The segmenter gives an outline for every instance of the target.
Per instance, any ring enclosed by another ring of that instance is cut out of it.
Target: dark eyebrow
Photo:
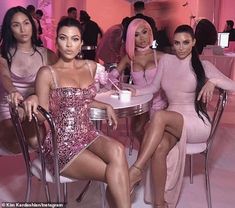
[[[11,22],[11,24],[16,23],[21,23],[18,21],[15,21]],[[23,22],[28,21],[30,20],[27,18],[24,20],[23,21]]]

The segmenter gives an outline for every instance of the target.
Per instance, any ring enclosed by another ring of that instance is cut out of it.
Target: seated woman
[[[55,54],[51,51],[45,48],[36,46],[37,34],[35,24],[32,18],[28,13],[25,8],[18,6],[9,9],[6,13],[3,20],[1,33],[0,72],[0,146],[1,150],[5,149],[5,152],[11,152],[15,153],[20,152],[19,146],[18,144],[10,117],[8,101],[13,103],[16,105],[25,98],[34,92],[34,82],[38,71],[41,66],[55,62],[56,58]],[[27,129],[28,138],[33,145],[34,141],[33,138],[35,134],[32,126],[28,121],[24,121],[24,128]]]
[[[139,18],[132,20],[128,27],[127,31],[126,46],[126,55],[122,59],[118,65],[116,70],[113,70],[110,74],[110,76],[115,78],[119,76],[123,72],[125,68],[130,67],[131,69],[131,77],[134,83],[139,89],[151,83],[157,71],[158,62],[163,53],[152,49],[150,47],[153,41],[153,35],[152,30],[149,24],[144,20]],[[138,139],[141,142],[143,138],[144,132],[143,130],[144,126],[149,119],[149,114],[145,113],[132,119],[132,132]],[[153,104],[152,105],[151,112],[165,108],[167,104],[161,92],[159,92],[154,94]]]
[[[193,30],[189,25],[179,25],[174,33],[174,47],[177,55],[166,54],[160,60],[155,78],[151,84],[141,89],[132,89],[134,95],[138,95],[156,92],[162,87],[167,97],[169,104],[166,110],[157,111],[152,117],[148,128],[145,133],[138,158],[130,169],[130,185],[132,190],[142,178],[142,171],[150,159],[151,163],[152,181],[154,189],[154,207],[159,208],[176,207],[182,184],[185,160],[186,142],[195,143],[205,142],[209,136],[211,127],[210,120],[205,107],[205,103],[211,100],[213,91],[215,86],[227,90],[235,91],[235,82],[225,76],[208,61],[200,61],[195,46],[196,41]]]
[[[35,99],[38,97],[39,104],[51,113],[57,129],[57,134],[60,172],[63,176],[79,179],[89,179],[102,181],[108,183],[108,198],[110,207],[125,208],[130,208],[129,178],[128,173],[128,167],[125,155],[124,147],[118,142],[98,132],[90,119],[89,107],[93,107],[106,109],[110,125],[112,122],[115,129],[117,126],[117,119],[112,106],[94,100],[96,93],[94,78],[96,71],[97,64],[93,61],[74,59],[81,50],[82,40],[81,25],[76,19],[70,18],[63,18],[58,24],[56,42],[59,54],[59,59],[54,65],[41,67],[39,71],[36,80],[36,95],[32,99],[25,102],[27,115],[31,118],[32,103],[34,112],[38,103]],[[53,157],[50,131],[45,140],[45,147],[47,164],[50,170],[53,163]]]

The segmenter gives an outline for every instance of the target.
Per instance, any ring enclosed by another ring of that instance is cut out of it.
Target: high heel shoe
[[[140,172],[140,177],[136,180],[131,188],[130,194],[132,195],[134,191],[139,185],[142,179],[142,175],[143,171],[142,169],[135,165],[131,165],[133,166],[130,168],[134,168]]]

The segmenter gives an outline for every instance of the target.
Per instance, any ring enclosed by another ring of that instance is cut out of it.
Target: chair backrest
[[[217,129],[219,123],[221,119],[225,106],[227,102],[227,98],[228,96],[226,91],[220,88],[218,90],[219,92],[217,104],[216,104],[213,116],[211,122],[211,130],[210,135],[207,142],[208,143],[207,148],[207,149],[210,148],[211,144],[212,144],[213,138]]]
[[[23,154],[24,159],[26,167],[27,174],[31,175],[31,160],[30,156],[28,143],[25,135],[19,115],[18,108],[11,104],[9,106],[11,117],[11,119],[15,128],[15,130],[20,147]],[[38,106],[37,110],[46,121],[50,129],[52,136],[52,141],[54,156],[54,180],[56,188],[56,193],[58,193],[57,198],[57,202],[61,202],[60,189],[60,181],[58,155],[57,151],[58,149],[57,145],[56,130],[55,125],[51,116],[45,109],[40,106]],[[38,145],[38,150],[39,156],[41,163],[42,176],[41,180],[45,183],[46,179],[46,171],[45,158],[43,145],[44,135],[43,136],[40,130],[40,123],[37,116],[34,113],[32,116],[32,121],[34,125],[36,132],[37,139]],[[19,107],[23,108],[23,106],[19,104]]]

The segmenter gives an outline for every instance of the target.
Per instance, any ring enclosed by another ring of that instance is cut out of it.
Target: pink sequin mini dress
[[[52,116],[56,126],[57,140],[58,145],[59,167],[61,172],[85,149],[99,136],[99,132],[95,128],[95,127],[89,117],[90,114],[89,109],[89,105],[93,100],[96,94],[96,88],[94,84],[91,84],[88,88],[82,89],[81,88],[65,87],[52,89],[50,92],[49,101],[49,110]],[[44,145],[46,152],[46,160],[50,170],[52,170],[53,160],[54,156],[52,151],[51,132],[49,132],[45,140]]]

